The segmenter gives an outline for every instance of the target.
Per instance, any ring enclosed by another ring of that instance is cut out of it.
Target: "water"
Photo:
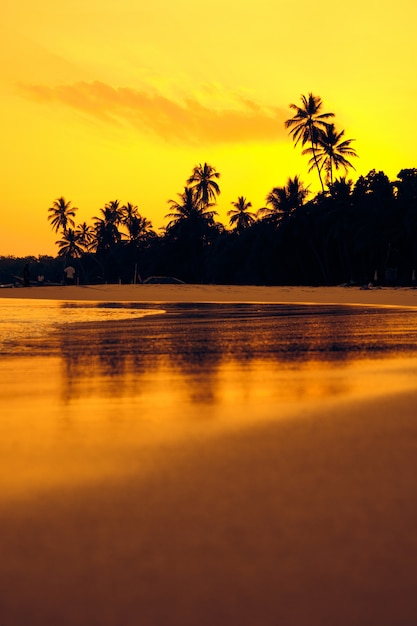
[[[416,431],[415,421],[417,370],[417,315],[415,310],[333,306],[291,306],[283,305],[72,303],[24,300],[0,301],[0,546],[3,556],[0,568],[0,605],[8,625],[58,623],[67,626],[115,626],[119,624],[152,626],[237,623],[243,626],[279,624],[384,626],[415,623]]]
[[[348,398],[414,388],[417,380],[417,316],[414,310],[314,306],[202,304],[145,305],[113,303],[68,303],[51,301],[0,301],[0,408],[0,462],[9,478],[2,497],[31,492],[61,483],[91,480],[129,470],[129,457],[147,446],[207,436],[225,429],[239,429],[268,420],[278,420],[298,415],[322,403],[341,402]]]

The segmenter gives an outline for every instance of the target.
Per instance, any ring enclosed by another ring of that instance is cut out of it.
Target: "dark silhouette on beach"
[[[75,281],[76,272],[75,268],[71,265],[67,265],[64,270],[65,280],[66,285],[73,285]]]
[[[23,274],[23,286],[25,287],[29,287],[30,285],[30,274],[29,263],[26,263],[24,267]]]

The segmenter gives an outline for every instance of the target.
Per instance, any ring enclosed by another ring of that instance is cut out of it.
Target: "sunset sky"
[[[61,195],[79,209],[75,222],[91,221],[105,203],[116,199],[138,205],[140,213],[152,221],[155,230],[166,224],[167,201],[181,191],[194,165],[207,161],[220,172],[219,220],[227,226],[230,203],[242,195],[252,202],[254,211],[264,205],[265,197],[274,186],[284,185],[288,177],[299,174],[312,191],[318,191],[317,175],[308,174],[308,162],[293,145],[283,121],[292,115],[288,105],[310,91],[322,97],[325,111],[334,111],[336,126],[352,139],[360,158],[356,159],[353,180],[372,169],[383,170],[393,181],[401,168],[416,167],[417,119],[417,39],[415,35],[417,4],[411,0],[352,0],[348,3],[320,0],[315,2],[284,0],[212,0],[209,4],[186,0],[154,0],[148,3],[124,0],[3,0],[0,48],[2,143],[0,207],[0,255],[57,254],[56,237],[47,220],[47,208]]]

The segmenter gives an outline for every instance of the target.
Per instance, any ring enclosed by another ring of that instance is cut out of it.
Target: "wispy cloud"
[[[105,123],[131,126],[142,132],[150,132],[168,142],[198,143],[202,141],[209,143],[222,143],[276,141],[287,136],[284,126],[284,121],[288,115],[288,111],[277,107],[266,107],[247,97],[236,94],[226,94],[226,101],[223,106],[213,102],[209,98],[204,102],[194,96],[187,96],[178,100],[155,91],[151,92],[124,87],[116,88],[102,82],[83,82],[52,87],[39,85],[21,85],[20,90],[26,96],[43,103],[58,102],[71,107]]]

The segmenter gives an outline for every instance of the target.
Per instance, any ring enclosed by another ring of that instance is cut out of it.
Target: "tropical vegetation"
[[[186,282],[236,284],[309,284],[313,285],[350,284],[410,284],[416,282],[417,258],[417,168],[402,169],[393,181],[384,172],[373,170],[354,181],[348,177],[357,156],[352,139],[346,139],[344,131],[336,128],[333,113],[323,111],[322,99],[310,93],[301,97],[300,105],[290,104],[293,115],[285,124],[294,143],[307,158],[306,167],[318,173],[321,192],[313,194],[299,175],[289,177],[284,185],[274,187],[265,193],[265,206],[255,208],[247,197],[239,194],[227,214],[229,221],[225,226],[218,219],[217,204],[220,193],[220,173],[208,162],[194,166],[181,192],[167,202],[166,226],[158,233],[134,203],[111,200],[99,209],[91,224],[84,222],[76,225],[77,208],[63,197],[57,198],[48,210],[48,220],[57,236],[58,257],[24,258],[0,257],[0,281],[5,284],[21,273],[25,263],[31,262],[32,274],[43,274],[48,281],[61,281],[64,265],[69,262],[76,267],[79,282],[134,282],[150,276],[174,276]]]

